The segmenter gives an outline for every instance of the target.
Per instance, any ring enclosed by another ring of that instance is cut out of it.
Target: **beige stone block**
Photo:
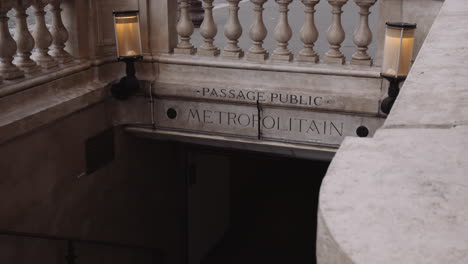
[[[324,60],[325,63],[330,64],[345,64],[346,61],[345,57],[339,58],[325,57]]]
[[[353,58],[350,62],[351,65],[366,66],[372,66],[373,62],[373,60],[371,59],[367,60],[363,60],[355,59]]]
[[[239,59],[243,57],[244,56],[244,52],[242,51],[232,52],[234,51],[223,51],[221,54],[221,55],[223,58],[232,59]]]
[[[194,55],[197,51],[197,49],[195,48],[191,48],[187,49],[183,48],[174,48],[174,54],[190,55]]]
[[[247,60],[257,62],[263,62],[268,59],[269,55],[268,53],[261,53],[261,54],[249,52],[247,54]]]
[[[299,55],[296,57],[296,61],[302,62],[306,62],[317,63],[319,62],[319,56],[307,56]]]
[[[220,54],[220,50],[218,49],[208,50],[202,49],[198,49],[197,54],[197,55],[210,57],[214,57],[219,55]]]
[[[289,62],[293,60],[293,54],[281,55],[283,54],[272,54],[271,57],[272,60],[275,61],[284,61]]]

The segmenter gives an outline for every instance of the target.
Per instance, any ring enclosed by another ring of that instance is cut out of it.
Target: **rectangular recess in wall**
[[[106,130],[91,138],[88,138],[85,143],[86,163],[86,173],[90,174],[102,168],[107,165],[114,160],[115,156],[114,141],[114,133],[113,128]]]

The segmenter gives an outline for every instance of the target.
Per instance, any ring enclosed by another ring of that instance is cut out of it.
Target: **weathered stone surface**
[[[88,71],[60,80],[30,89],[24,92],[2,98],[0,98],[0,143],[10,140],[18,136],[32,131],[40,127],[101,101],[108,96],[103,84],[93,83],[87,83],[87,80],[90,76]],[[69,84],[74,82],[77,86]],[[69,89],[63,88],[68,86]]]
[[[262,140],[243,138],[237,138],[222,136],[178,131],[164,130],[160,129],[144,128],[136,126],[126,126],[126,131],[141,137],[149,138],[159,140],[167,140],[185,143],[209,146],[235,150],[250,151],[274,154],[290,157],[305,159],[329,161],[332,159],[335,153],[336,149],[335,147],[321,147],[309,145],[281,142],[266,141]]]
[[[442,263],[463,264],[468,262],[468,197],[466,176],[468,171],[467,151],[468,147],[467,105],[468,97],[466,85],[468,81],[466,74],[468,51],[465,46],[468,29],[468,2],[460,0],[447,0],[433,26],[394,107],[383,128],[377,131],[373,139],[348,139],[343,142],[324,180],[320,196],[318,260],[320,264],[343,263],[369,264],[418,263],[434,264]]]
[[[356,136],[357,127],[363,126],[368,127],[370,137],[383,121],[380,118],[317,112],[292,110],[288,109],[236,105],[162,99],[157,99],[155,103],[155,117],[157,128],[173,129],[198,133],[203,133],[262,139],[267,140],[302,143],[303,144],[326,145],[338,146],[346,136]]]
[[[253,53],[249,52],[248,51],[246,58],[247,56],[247,60],[257,62],[264,62],[269,56],[269,54],[268,53],[258,54]]]
[[[339,58],[337,58],[325,57],[324,60],[325,63],[330,64],[344,64],[346,62],[346,58],[345,57]]]
[[[199,100],[216,101],[226,101],[236,103],[256,104],[257,98],[261,104],[324,110],[333,110],[347,112],[365,113],[371,115],[378,115],[379,104],[378,102],[381,97],[381,80],[377,78],[365,78],[350,76],[332,76],[324,74],[310,74],[272,71],[246,70],[227,68],[221,68],[168,64],[160,64],[158,82],[155,89],[157,95],[163,97],[185,97]]]
[[[341,146],[322,184],[320,203],[320,213],[324,218],[319,233],[324,233],[327,226],[335,246],[324,252],[320,252],[327,245],[319,244],[318,247],[321,264],[333,263],[334,254],[339,253],[352,260],[344,263],[383,263],[447,263],[460,264],[468,262],[468,210],[466,206],[468,195],[465,176],[468,170],[468,164],[465,159],[468,140],[465,135],[468,131],[467,127],[450,129],[383,129],[373,139],[361,140],[348,138]],[[321,237],[319,242],[326,239]]]

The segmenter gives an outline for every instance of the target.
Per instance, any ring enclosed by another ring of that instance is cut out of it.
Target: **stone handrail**
[[[246,54],[247,61],[254,62],[263,62],[267,60],[289,62],[294,61],[295,55],[287,48],[293,33],[288,21],[288,7],[293,0],[277,0],[279,20],[273,33],[277,44],[276,50],[269,52],[263,46],[263,42],[268,33],[263,22],[263,15],[265,0],[251,0],[253,8],[253,22],[248,32],[253,44],[246,53],[238,45],[239,39],[244,32],[239,21],[238,13],[240,0],[228,0],[229,8],[229,16],[223,30],[228,44],[223,48],[214,46],[213,42],[217,32],[217,27],[213,18],[213,0],[204,0],[205,17],[200,29],[204,42],[198,49],[191,43],[191,37],[194,31],[194,27],[190,19],[189,12],[190,5],[189,0],[179,0],[180,18],[177,26],[177,30],[180,40],[174,51],[175,54],[192,55],[198,55],[208,57],[218,57],[239,60]],[[367,52],[369,46],[372,42],[372,33],[369,27],[369,10],[378,0],[353,0],[359,8],[360,22],[353,35],[353,40],[356,46],[356,52],[350,59],[350,64],[366,66],[372,66],[373,60]],[[345,56],[340,50],[342,44],[346,37],[343,28],[341,18],[343,13],[342,8],[349,0],[327,0],[332,7],[331,18],[332,23],[325,34],[329,44],[329,51],[324,54],[323,62],[327,64],[346,64]],[[314,46],[320,35],[317,29],[314,18],[315,7],[321,0],[302,0],[304,7],[304,23],[300,33],[300,38],[303,43],[303,48],[295,58],[300,62],[319,63],[320,55],[314,50]]]
[[[288,47],[291,37],[291,28],[288,21],[288,7],[292,1],[277,0],[279,21],[273,33],[278,46],[269,52],[262,44],[268,34],[263,19],[265,0],[251,0],[253,22],[249,30],[243,30],[239,22],[238,14],[240,0],[229,0],[229,17],[223,31],[228,41],[226,47],[216,47],[214,39],[218,30],[213,17],[213,0],[204,0],[205,17],[199,31],[204,41],[200,47],[194,47],[190,40],[194,31],[188,10],[190,1],[180,1],[180,18],[177,25],[171,23],[170,17],[173,11],[168,11],[166,21],[141,0],[138,6],[142,14],[141,23],[143,35],[142,39],[145,61],[155,63],[167,59],[167,55],[172,52],[182,56],[172,56],[172,60],[192,60],[198,63],[195,57],[204,58],[204,63],[209,61],[222,66],[244,63],[235,68],[256,69],[272,69],[280,65],[282,69],[300,72],[338,72],[338,75],[363,75],[378,79],[376,67],[356,67],[340,66],[347,60],[339,49],[345,37],[342,31],[341,18],[341,9],[344,4],[355,4],[361,8],[359,21],[353,38],[356,45],[356,52],[349,60],[351,64],[371,66],[373,59],[365,52],[373,39],[368,23],[369,9],[377,0],[327,0],[333,10],[330,16],[331,24],[327,32],[318,32],[314,19],[315,7],[320,0],[303,0],[304,22],[299,36],[303,44],[303,49],[297,54],[293,54]],[[96,7],[96,13],[90,13],[88,25],[95,28],[86,32],[85,26],[78,25],[85,19],[80,14],[88,8],[84,2],[69,0],[4,0],[0,6],[0,97],[8,95],[85,69],[108,57],[115,62],[116,56],[111,34],[103,32],[111,32],[112,19],[97,17],[107,15],[108,2],[98,1],[91,5]],[[321,37],[328,40],[330,48],[322,60],[313,47]],[[151,24],[155,23],[162,24],[167,23],[168,32],[162,32],[156,41],[147,43],[146,39],[152,39],[156,29]],[[253,45],[247,50],[242,50],[237,43],[243,32],[249,34]],[[119,4],[128,8],[135,8],[134,1],[118,0]],[[29,29],[27,24],[28,14],[36,21],[34,29]],[[46,25],[46,15],[50,16],[52,21],[51,25]],[[181,38],[178,44],[170,41],[178,36]],[[164,4],[167,0],[160,0],[157,5]],[[14,33],[10,33],[9,27],[14,27]],[[33,14],[25,11],[31,9]],[[333,64],[341,65],[336,68]],[[320,62],[324,64],[313,65]],[[149,15],[145,15],[149,9]]]
[[[340,147],[324,179],[320,193],[317,245],[317,259],[319,264],[373,264],[414,263],[437,264],[442,263],[461,264],[468,263],[468,187],[467,183],[468,167],[467,157],[468,141],[468,90],[467,86],[468,50],[466,46],[468,39],[468,2],[464,0],[446,0],[434,23],[393,108],[383,127],[377,131],[373,139],[347,138]]]
[[[68,75],[72,73],[77,72],[89,67],[88,63],[80,63],[71,55],[65,49],[69,37],[69,33],[62,19],[62,9],[61,7],[63,0],[10,0],[4,1],[0,4],[0,84],[2,87],[0,90],[0,97]],[[30,31],[27,22],[28,15],[25,10],[32,7],[35,24],[34,28]],[[46,24],[45,16],[49,11],[52,18],[52,23],[50,29]],[[10,33],[9,27],[9,23],[13,22],[14,34]],[[9,18],[6,14],[10,11],[14,11],[14,18]],[[49,8],[45,7],[49,4]]]

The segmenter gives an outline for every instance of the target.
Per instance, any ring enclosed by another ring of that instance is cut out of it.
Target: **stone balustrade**
[[[263,21],[264,5],[267,1],[261,0],[250,0],[251,4],[249,8],[252,13],[253,21],[248,32],[252,43],[251,47],[245,52],[247,60],[253,62],[265,62],[266,60],[286,62],[296,61],[314,64],[320,62],[320,56],[314,49],[315,44],[321,35],[327,39],[330,48],[323,56],[322,62],[328,64],[345,64],[347,59],[340,49],[346,37],[351,37],[356,47],[356,51],[349,60],[351,65],[372,66],[373,60],[367,52],[369,46],[372,42],[372,33],[369,26],[370,9],[378,0],[326,0],[331,7],[330,20],[330,25],[327,32],[318,32],[314,17],[316,6],[321,0],[302,0],[304,11],[304,23],[299,36],[303,44],[303,49],[296,56],[288,48],[289,43],[293,36],[293,31],[288,21],[290,0],[275,0],[277,8],[278,21],[273,33],[273,36],[277,43],[276,49],[269,51],[263,47],[263,43],[268,33]],[[189,15],[189,1],[179,1],[180,14],[181,16],[177,28],[180,41],[173,53],[177,54],[216,57],[220,54],[220,58],[239,60],[244,56],[244,51],[238,44],[243,32],[239,19],[240,0],[227,0],[229,11],[228,19],[224,27],[224,33],[227,44],[221,53],[213,44],[217,29],[213,17],[213,0],[203,1],[206,12],[200,33],[204,39],[204,43],[197,49],[190,41],[194,31]],[[360,17],[353,36],[346,36],[342,23],[343,6],[347,4],[355,4],[360,11],[355,15]],[[319,12],[328,12],[326,9]]]
[[[68,32],[63,23],[62,18],[61,0],[9,0],[0,2],[0,77],[4,80],[10,80],[28,77],[39,74],[45,70],[52,70],[59,66],[69,65],[74,59],[65,49],[68,38]],[[35,25],[31,32],[28,27],[27,20],[28,16],[26,12],[27,8],[32,8],[34,16]],[[46,13],[51,11],[52,21],[51,29],[47,28],[45,17]],[[14,34],[10,33],[9,22],[14,24]],[[14,13],[14,19],[8,17],[7,14],[11,9]],[[50,8],[45,8],[49,5]]]

